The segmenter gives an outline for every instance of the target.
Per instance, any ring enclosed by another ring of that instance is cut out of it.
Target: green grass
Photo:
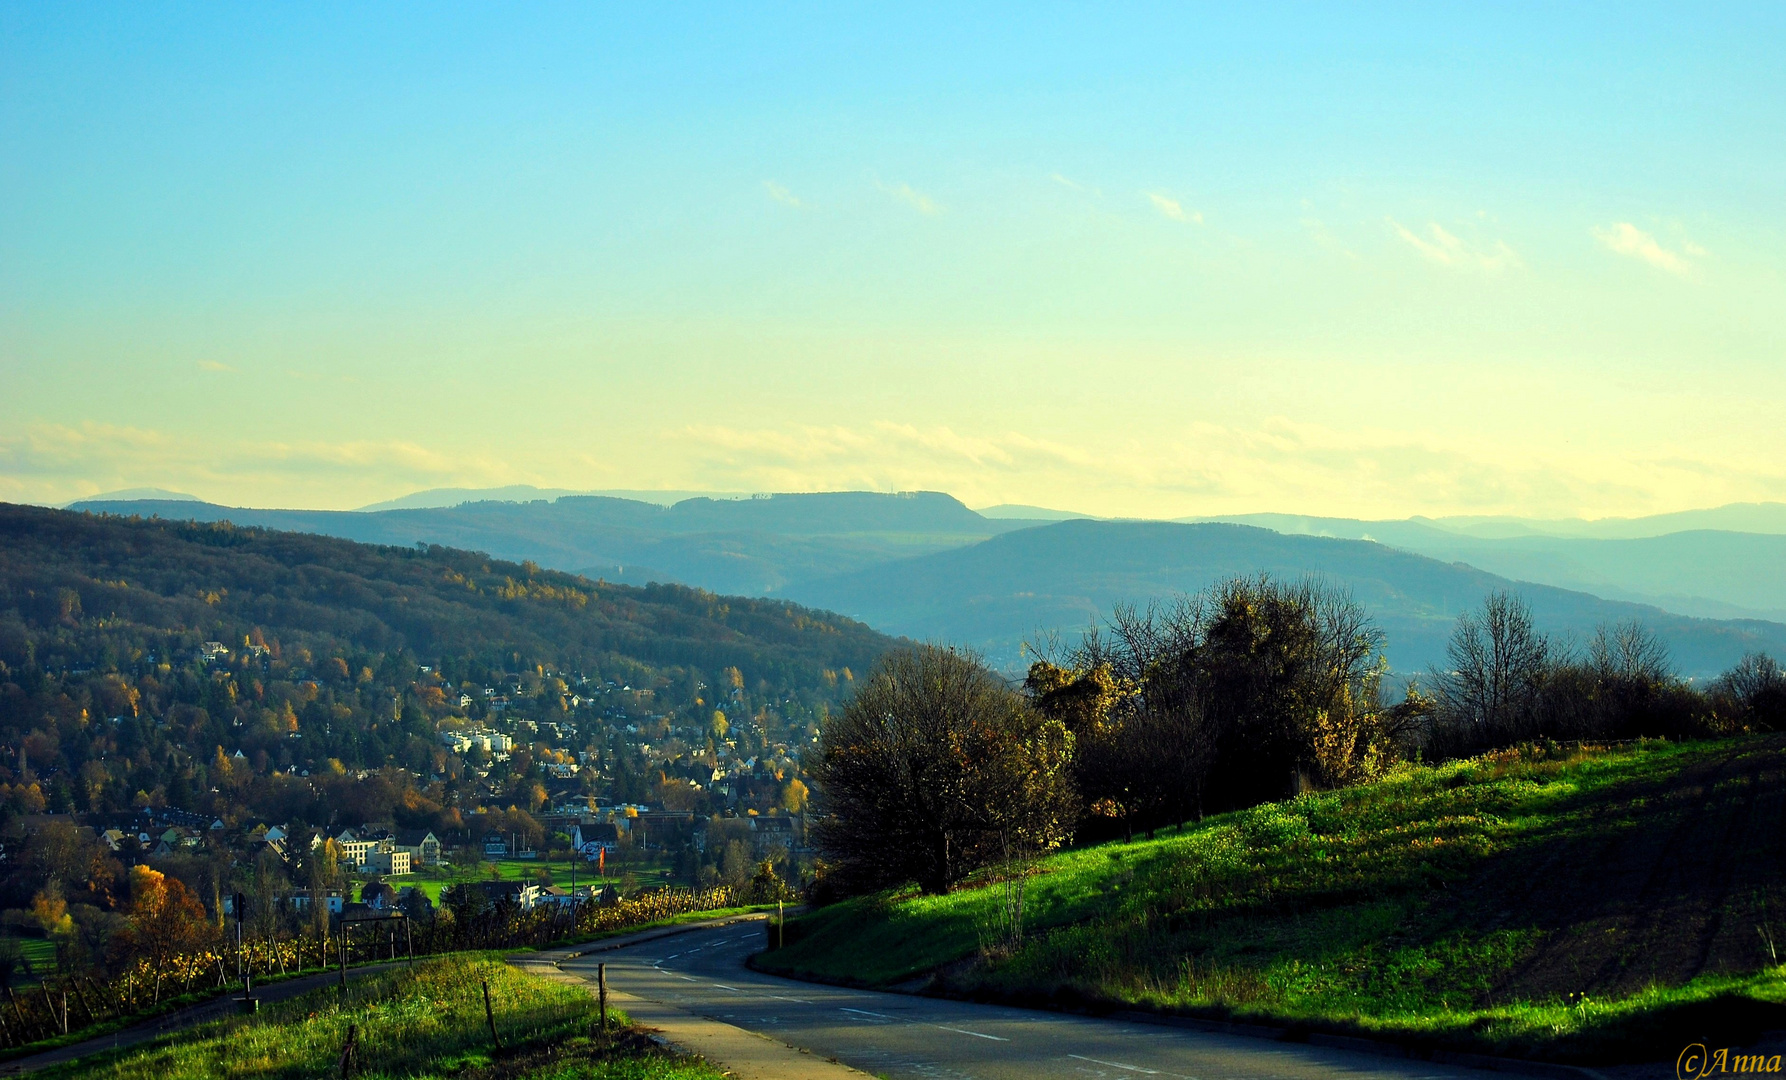
[[[444,868],[424,868],[406,875],[383,878],[395,888],[414,887],[421,889],[437,907],[444,889],[458,882],[498,880],[514,881],[533,878],[541,868],[549,869],[554,884],[567,888],[572,884],[572,864],[566,860],[552,861],[540,860],[504,860]],[[574,883],[580,888],[603,880],[620,888],[624,884],[618,867],[610,863],[606,877],[595,873],[592,865],[577,863]],[[634,880],[629,889],[638,885],[665,883],[661,872],[668,865],[660,859],[656,863],[631,866]],[[489,873],[489,867],[496,867],[498,875],[494,880]]]
[[[626,1027],[624,1014],[613,1014],[621,1032],[603,1045],[592,1039],[595,1005],[587,991],[528,976],[489,956],[462,955],[427,961],[415,969],[367,977],[352,984],[344,997],[332,988],[268,1007],[259,1015],[216,1022],[143,1046],[77,1062],[44,1073],[56,1080],[269,1077],[336,1076],[350,1026],[355,1029],[359,1063],[356,1077],[512,1078],[516,1080],[718,1080],[722,1075],[699,1060],[663,1053]],[[492,1047],[484,1012],[481,982],[488,982],[503,1050]]]
[[[1533,748],[1432,768],[1408,768],[1379,783],[1220,815],[1158,839],[1069,850],[1047,859],[1026,884],[1026,933],[1015,945],[999,931],[999,886],[983,885],[932,898],[904,892],[856,899],[789,922],[789,947],[756,958],[764,969],[881,987],[924,976],[935,992],[1096,1009],[1118,1006],[1322,1028],[1488,1052],[1589,1060],[1673,1058],[1679,1041],[1721,1032],[1732,1039],[1786,1023],[1786,968],[1778,967],[1769,938],[1786,949],[1786,739],[1771,736],[1684,745],[1652,743],[1603,752]]]
[[[42,937],[19,937],[17,939],[25,959],[30,964],[30,976],[24,976],[21,972],[21,981],[28,984],[34,984],[40,981],[45,974],[54,972],[56,968],[56,953],[55,944],[52,940]]]

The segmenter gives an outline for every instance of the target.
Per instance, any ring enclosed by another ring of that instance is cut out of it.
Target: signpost
[[[245,894],[238,892],[232,897],[236,926],[236,938],[238,969],[238,975],[243,985],[243,995],[239,1000],[242,1012],[253,1013],[258,1011],[258,1000],[252,996],[252,968],[245,955],[244,929],[247,901]]]

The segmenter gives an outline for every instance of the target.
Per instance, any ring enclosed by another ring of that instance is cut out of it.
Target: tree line
[[[1380,628],[1348,593],[1316,579],[1287,582],[1263,576],[1225,580],[1202,593],[1143,608],[1121,607],[1072,646],[1035,661],[1018,687],[966,651],[926,644],[888,654],[820,734],[813,834],[827,862],[815,900],[914,882],[927,891],[943,892],[977,870],[1080,840],[1127,836],[1266,801],[1369,781],[1404,762],[1441,760],[1528,741],[1709,737],[1786,727],[1786,674],[1765,654],[1749,655],[1710,685],[1697,688],[1673,674],[1665,644],[1639,622],[1603,626],[1585,646],[1539,632],[1528,607],[1513,593],[1496,593],[1458,620],[1442,667],[1392,686]]]

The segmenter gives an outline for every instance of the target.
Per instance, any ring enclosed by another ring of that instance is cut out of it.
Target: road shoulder
[[[701,1056],[740,1080],[860,1080],[868,1074],[711,1017],[701,1016],[669,1004],[609,989],[609,1000],[642,1027],[657,1034],[676,1049]],[[585,947],[509,957],[509,963],[535,976],[596,991],[594,981],[559,968],[557,960],[574,958],[592,950]],[[637,944],[669,933],[633,935],[625,944]],[[719,920],[705,925],[691,925],[690,929],[707,929],[740,920]],[[622,947],[620,938],[600,943],[603,950]]]

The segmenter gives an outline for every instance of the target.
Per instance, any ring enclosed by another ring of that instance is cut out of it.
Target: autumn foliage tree
[[[1119,633],[1116,640],[1092,638],[1070,669],[1046,660],[1031,664],[1025,686],[1036,708],[1066,725],[1075,737],[1072,776],[1089,822],[1104,819],[1118,824],[1126,835],[1195,816],[1211,755],[1209,732],[1195,698],[1188,693],[1177,664]]]
[[[1025,687],[1036,708],[1067,726],[1076,736],[1073,775],[1091,819],[1107,819],[1129,833],[1195,818],[1208,809],[1226,809],[1292,794],[1306,786],[1332,787],[1367,779],[1393,760],[1425,702],[1416,696],[1390,706],[1380,700],[1383,636],[1352,597],[1317,580],[1281,582],[1262,576],[1224,580],[1201,594],[1145,608],[1118,607],[1104,626],[1094,628],[1060,659],[1032,664]]]
[[[130,870],[130,897],[126,926],[113,940],[113,946],[122,958],[146,960],[157,972],[156,997],[159,996],[160,974],[168,961],[179,954],[197,949],[207,944],[214,931],[198,898],[181,881],[139,863]]]
[[[1044,851],[1067,839],[1074,819],[1076,801],[1068,772],[1074,738],[1063,723],[1034,711],[1025,699],[970,654],[924,644],[885,656],[842,713],[830,719],[821,731],[816,782],[819,817],[813,832],[840,886],[851,891],[915,881],[927,892],[942,893],[974,870],[1010,858],[1013,851]]]

